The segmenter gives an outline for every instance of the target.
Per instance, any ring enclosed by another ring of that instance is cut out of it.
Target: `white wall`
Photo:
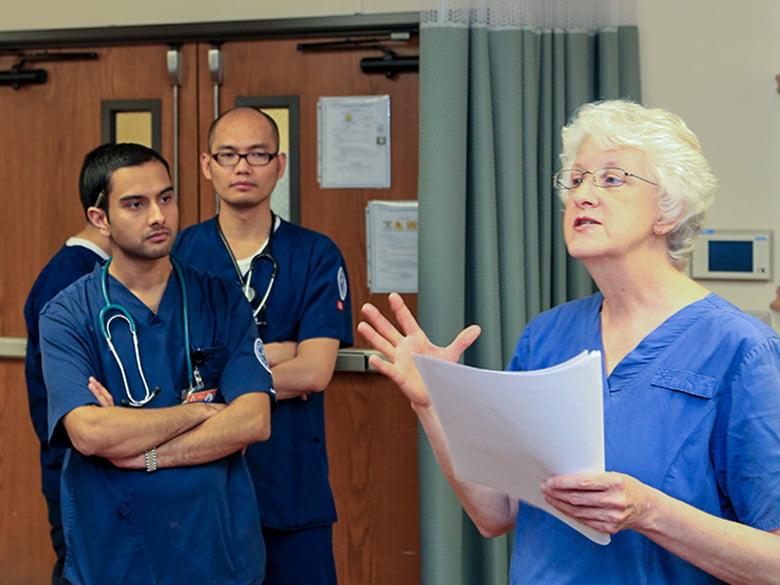
[[[703,149],[720,181],[720,190],[706,227],[771,229],[775,230],[773,281],[764,283],[707,281],[702,283],[747,311],[769,311],[775,328],[780,327],[780,313],[770,311],[768,306],[776,297],[775,289],[780,281],[780,140],[780,102],[775,75],[780,74],[780,0],[637,0],[637,15],[640,31],[643,101],[647,105],[664,107],[681,115],[701,141]]]
[[[763,228],[775,230],[773,282],[705,282],[709,287],[747,311],[769,311],[768,304],[775,299],[776,282],[780,284],[780,195],[776,194],[780,180],[780,100],[774,76],[780,72],[780,0],[633,0],[640,32],[643,94],[645,104],[664,107],[680,114],[699,137],[706,154],[720,180],[722,188],[706,225],[715,228]],[[229,3],[200,0],[105,0],[99,3],[88,0],[40,0],[36,2],[4,2],[1,30],[9,30],[197,22],[215,20],[265,19],[413,11],[421,9],[426,0],[294,0],[287,2],[264,0],[233,0]],[[771,312],[773,324],[780,329],[780,313]]]

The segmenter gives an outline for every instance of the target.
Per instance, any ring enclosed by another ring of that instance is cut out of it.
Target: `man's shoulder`
[[[51,259],[47,265],[66,263],[73,263],[82,262],[80,263],[90,262],[92,266],[102,259],[93,249],[84,245],[63,245]]]
[[[100,280],[101,269],[99,265],[94,265],[92,270],[84,274],[58,291],[45,303],[40,312],[41,316],[45,314],[59,313],[68,314],[78,314],[87,313],[84,309],[92,295],[88,291],[95,290],[100,286],[99,280]]]
[[[226,301],[231,298],[243,300],[243,296],[239,288],[235,282],[206,270],[202,268],[180,260],[174,255],[174,260],[178,260],[177,265],[185,281],[188,293],[194,289],[200,291],[208,297],[213,297],[219,301],[218,305],[222,305]]]
[[[327,235],[309,228],[295,224],[283,219],[274,235],[276,241],[284,241],[287,245],[306,246],[306,249],[332,249],[339,250],[334,241]]]
[[[235,287],[228,279],[221,277],[196,265],[182,261],[176,256],[172,254],[172,259],[176,261],[176,265],[187,282],[199,283],[196,285],[210,288],[228,285]]]
[[[90,273],[101,258],[94,251],[82,246],[63,246],[47,263],[39,273],[31,290],[31,294],[45,293],[50,290],[57,292],[84,275]]]
[[[180,231],[177,236],[174,248],[175,250],[184,242],[197,238],[208,236],[216,232],[215,223],[216,225],[216,216],[206,220],[189,226]]]
[[[180,234],[195,233],[210,229],[213,229],[214,225],[216,222],[217,216],[213,216],[213,217],[191,225],[181,230]]]

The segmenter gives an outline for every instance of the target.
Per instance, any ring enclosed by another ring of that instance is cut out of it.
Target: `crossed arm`
[[[310,393],[323,391],[331,380],[334,373],[340,342],[337,338],[309,338],[298,343],[293,341],[269,343],[264,345],[267,358],[271,367],[277,399],[282,400],[294,398],[306,399]]]
[[[639,532],[666,549],[718,578],[733,585],[780,585],[780,530],[764,531],[710,515],[624,474],[610,472],[599,474],[581,474],[551,477],[540,486],[547,502],[566,514],[597,530],[612,534],[629,528]],[[437,416],[411,356],[415,353],[429,355],[455,362],[480,334],[478,326],[466,327],[447,348],[432,345],[400,297],[394,293],[388,299],[400,331],[374,305],[366,304],[362,309],[365,320],[358,325],[358,332],[387,359],[372,356],[371,365],[398,385],[410,401],[427,435],[440,466],[463,506],[483,536],[492,537],[512,531],[519,504],[497,490],[463,481],[456,476],[447,444]]]
[[[197,465],[213,461],[245,448],[250,443],[266,440],[270,434],[270,399],[266,393],[257,392],[245,394],[226,404],[198,402],[157,409],[135,409],[114,406],[110,393],[96,380],[90,379],[89,388],[98,399],[100,406],[90,405],[74,409],[63,418],[63,423],[75,449],[86,455],[94,455],[106,458],[119,467],[142,470],[145,466],[144,452],[155,447],[157,451],[157,468]]]

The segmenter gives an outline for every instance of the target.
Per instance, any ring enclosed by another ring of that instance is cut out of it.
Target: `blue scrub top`
[[[249,446],[246,455],[256,489],[263,525],[276,529],[290,530],[333,523],[337,518],[329,479],[324,417],[324,393],[314,393],[305,401],[298,399],[280,401],[272,419],[271,440]],[[345,262],[337,246],[327,236],[282,220],[272,236],[272,252],[279,265],[278,275],[268,300],[266,315],[268,326],[258,328],[264,342],[302,341],[320,337],[339,339],[341,347],[351,346],[353,340],[350,292]],[[240,284],[232,258],[221,239],[216,217],[185,229],[179,234],[173,252],[176,257],[200,269],[233,281],[238,289]],[[267,288],[271,267],[268,261],[257,261],[251,282],[259,299]]]
[[[48,443],[47,420],[47,397],[42,368],[38,326],[40,311],[47,302],[69,285],[91,271],[97,263],[105,259],[90,248],[83,245],[72,245],[66,244],[55,254],[41,271],[36,279],[26,300],[24,312],[27,334],[27,342],[25,360],[25,372],[29,409],[34,429],[40,443],[40,456],[42,476],[42,491],[47,498],[58,499],[60,490],[60,472],[65,452],[65,448],[51,447]]]
[[[87,457],[70,448],[63,468],[62,509],[68,553],[64,575],[73,585],[217,583],[223,585],[255,585],[264,578],[264,550],[254,492],[243,455],[238,453],[207,464],[158,470],[154,473],[119,469],[101,457]],[[98,403],[87,388],[87,377],[92,374],[110,390],[117,405],[126,398],[120,371],[104,340],[97,317],[105,303],[100,289],[101,271],[99,267],[52,300],[41,313],[40,325],[44,372],[49,398],[49,432],[52,442],[70,446],[60,420],[75,407]],[[191,347],[202,351],[207,358],[200,370],[207,388],[219,388],[218,401],[228,402],[247,392],[272,392],[272,382],[250,312],[241,294],[230,284],[182,266],[187,294]],[[108,276],[110,302],[124,306],[136,319],[142,365],[150,386],[161,386],[161,391],[144,409],[177,405],[188,382],[185,357],[181,288],[173,272],[156,315],[117,280]],[[110,326],[115,346],[122,359],[134,398],[144,396],[126,322],[117,320]]]
[[[764,530],[780,529],[780,339],[772,329],[712,293],[675,314],[639,343],[604,380],[604,410],[606,470],[624,473],[711,514]],[[631,529],[615,534],[608,546],[597,545],[547,513],[521,502],[517,519],[510,577],[512,585],[531,584],[625,585],[712,584],[721,583]],[[600,310],[603,296],[599,293],[588,298],[568,303],[538,316],[524,331],[508,370],[540,369],[560,363],[586,350],[603,350],[600,334]]]

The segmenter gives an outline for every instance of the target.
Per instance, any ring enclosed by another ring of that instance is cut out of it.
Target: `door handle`
[[[341,349],[338,353],[335,372],[354,372],[376,373],[379,371],[368,363],[371,355],[381,355],[381,353],[375,350],[363,349]]]

